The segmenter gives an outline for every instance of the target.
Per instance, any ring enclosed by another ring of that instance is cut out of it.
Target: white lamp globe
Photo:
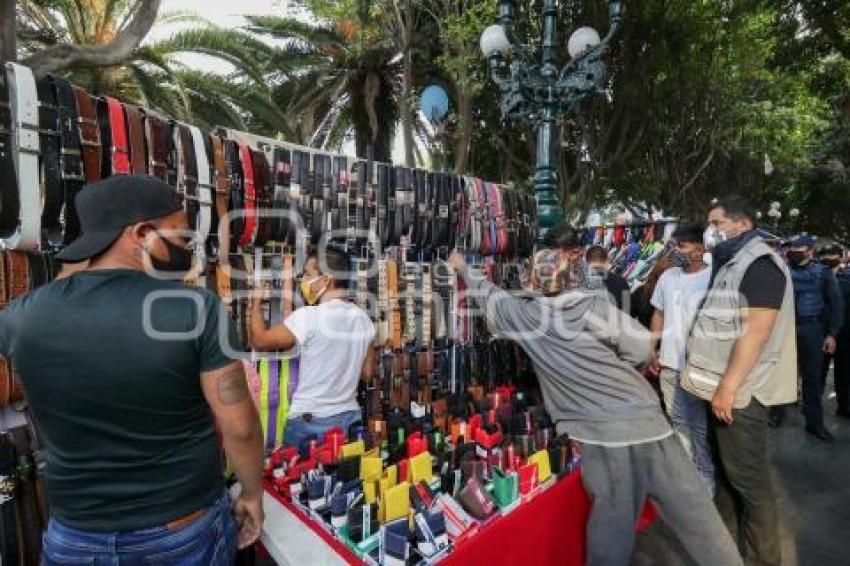
[[[778,201],[773,201],[770,206],[772,210],[773,209],[780,209],[781,205]]]
[[[789,215],[793,218],[799,217],[800,213],[799,209],[795,208],[793,208],[789,211]]]
[[[498,24],[494,24],[485,29],[480,38],[480,48],[485,57],[489,57],[495,53],[506,53],[510,48],[510,43],[502,26]]]
[[[575,59],[583,55],[588,50],[600,44],[601,39],[597,31],[590,27],[581,27],[574,31],[570,37],[568,43],[568,51],[571,57]]]

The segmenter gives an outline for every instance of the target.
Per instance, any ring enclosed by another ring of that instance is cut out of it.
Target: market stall
[[[558,435],[543,406],[530,362],[517,345],[490,335],[484,319],[464,293],[463,282],[445,261],[451,250],[459,250],[492,281],[507,289],[520,289],[537,238],[534,197],[528,193],[496,182],[336,155],[221,127],[210,133],[110,97],[95,96],[55,76],[36,77],[27,67],[9,62],[3,100],[12,101],[0,129],[13,151],[0,153],[0,169],[11,174],[3,197],[0,225],[0,306],[55,277],[53,254],[80,232],[72,199],[87,185],[111,175],[146,174],[155,176],[177,188],[196,238],[194,267],[185,282],[217,292],[239,334],[228,348],[243,359],[261,418],[266,450],[266,498],[270,510],[263,540],[270,553],[284,562],[319,563],[339,558],[383,564],[498,561],[517,556],[581,563],[588,504],[579,477],[580,449],[566,434]],[[285,355],[252,353],[248,347],[250,280],[269,284],[261,312],[266,324],[277,325],[303,303],[296,291],[308,246],[330,244],[344,249],[352,257],[350,298],[367,313],[375,330],[375,368],[358,393],[363,425],[331,430],[298,446],[282,446],[289,403],[299,384],[299,359]],[[23,496],[3,502],[39,513],[26,530],[26,551],[36,557],[47,510],[38,503],[38,447],[22,440],[4,466],[24,462],[14,479]],[[0,405],[22,399],[11,365],[0,363]],[[39,124],[41,135],[31,135],[30,124]],[[6,548],[9,560],[20,551]]]

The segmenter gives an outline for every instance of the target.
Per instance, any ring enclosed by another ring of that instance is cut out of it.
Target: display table
[[[439,564],[455,566],[484,563],[488,566],[513,565],[524,563],[538,565],[583,566],[585,558],[585,529],[591,503],[582,484],[579,470],[557,482],[549,489],[507,515],[482,527],[476,535],[460,545]],[[305,564],[363,564],[358,558],[328,532],[311,520],[297,507],[267,487],[264,499],[266,518],[261,541],[277,564],[291,564],[301,566]],[[640,530],[655,519],[656,513],[648,504],[636,528]]]

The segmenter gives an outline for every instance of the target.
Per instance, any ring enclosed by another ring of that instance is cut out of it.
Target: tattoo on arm
[[[247,380],[241,367],[228,372],[219,378],[217,382],[217,388],[219,401],[224,405],[232,405],[240,403],[250,396]]]

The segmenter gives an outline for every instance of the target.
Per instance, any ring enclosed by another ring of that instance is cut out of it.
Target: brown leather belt
[[[207,513],[208,509],[200,509],[168,523],[165,527],[169,530],[178,530],[194,522],[202,517]]]
[[[168,157],[168,146],[166,142],[166,137],[168,133],[167,125],[165,121],[159,117],[147,112],[145,119],[145,132],[147,141],[148,155],[148,174],[165,181]]]
[[[127,121],[130,150],[130,172],[133,174],[147,174],[147,155],[145,141],[144,110],[140,107],[128,104],[124,104],[124,108]]]
[[[218,259],[220,263],[226,262],[229,246],[229,227],[225,217],[228,213],[230,197],[230,180],[228,176],[224,152],[224,143],[222,138],[214,133],[210,135],[212,146],[214,177],[213,184],[215,193],[214,198],[213,233],[217,233],[217,249]]]
[[[82,88],[74,87],[74,91],[77,103],[79,135],[82,153],[86,183],[93,183],[101,180],[101,171],[103,152],[101,142],[100,131],[96,115],[94,99]]]
[[[29,277],[29,266],[28,257],[25,252],[9,250],[5,252],[6,271],[7,281],[6,286],[8,303],[22,296],[28,292],[30,284]]]

